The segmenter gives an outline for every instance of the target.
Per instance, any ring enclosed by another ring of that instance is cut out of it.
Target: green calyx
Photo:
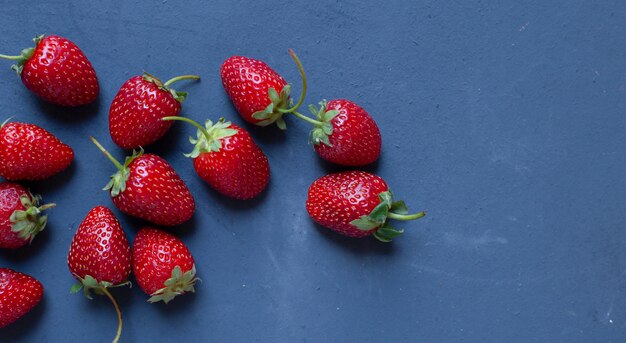
[[[12,60],[16,62],[11,68],[13,70],[19,75],[20,75],[23,69],[24,64],[31,58],[33,54],[35,49],[34,47],[30,47],[22,50],[20,55],[14,56],[4,55],[0,54],[0,58]],[[35,43],[35,48],[39,43],[44,37],[44,35],[37,35],[33,40]]]
[[[310,140],[316,145],[322,143],[328,146],[332,146],[329,140],[329,136],[333,133],[333,126],[331,122],[339,113],[337,110],[327,110],[327,103],[325,99],[318,104],[320,105],[319,109],[312,105],[308,106],[310,111],[317,119],[317,122],[311,132],[310,136]]]
[[[167,304],[170,301],[177,296],[189,292],[195,292],[194,284],[199,280],[196,276],[195,264],[190,271],[183,273],[180,267],[176,266],[172,271],[171,277],[164,283],[165,287],[154,292],[148,300],[151,303],[162,301]]]
[[[98,282],[94,277],[87,275],[83,278],[73,275],[80,281],[73,285],[70,290],[71,293],[76,293],[82,289],[84,296],[91,300],[92,298],[91,293],[92,289],[96,294],[108,297],[114,306],[118,320],[118,325],[115,338],[114,336],[113,343],[118,343],[121,336],[123,323],[122,320],[122,315],[118,303],[108,289],[110,288],[124,286],[128,285],[132,287],[132,284],[128,281],[115,285],[109,282],[105,281]]]
[[[70,290],[72,294],[76,293],[82,289],[85,297],[92,300],[91,291],[98,295],[106,295],[104,291],[108,288],[119,287],[128,285],[131,286],[130,280],[116,285],[115,285],[110,282],[104,281],[98,282],[95,278],[90,275],[86,275],[83,279],[75,275],[76,278],[79,282],[73,285]]]
[[[116,197],[121,193],[125,191],[127,181],[130,175],[130,170],[129,165],[136,159],[143,155],[144,151],[141,147],[139,151],[133,150],[132,156],[127,156],[123,165],[121,169],[120,167],[117,172],[110,177],[111,179],[103,189],[106,191],[110,191],[111,197]]]
[[[19,238],[32,242],[35,236],[44,229],[47,223],[47,215],[40,215],[43,211],[55,206],[54,203],[38,206],[41,199],[40,195],[25,195],[25,194],[20,197],[20,202],[25,208],[25,210],[16,210],[10,215],[11,231],[17,233]]]
[[[374,237],[383,242],[390,242],[394,238],[401,235],[404,231],[395,229],[386,221],[389,219],[404,220],[415,220],[423,217],[427,214],[424,211],[413,214],[408,214],[408,209],[404,201],[393,201],[393,197],[391,191],[386,191],[379,194],[380,202],[368,215],[364,215],[350,223],[360,230],[369,231],[378,228],[373,233]]]
[[[198,157],[201,153],[218,152],[222,147],[222,139],[228,137],[233,136],[239,132],[235,129],[231,128],[231,122],[226,120],[222,117],[215,124],[210,120],[205,121],[205,125],[204,127],[191,119],[184,117],[173,116],[171,117],[165,117],[161,120],[175,120],[187,122],[197,127],[197,131],[196,138],[190,136],[189,139],[190,143],[194,144],[194,148],[192,152],[188,154],[183,154],[187,157],[194,158]]]
[[[271,102],[264,110],[253,113],[252,117],[261,121],[255,124],[257,125],[262,126],[267,126],[274,123],[282,130],[286,130],[286,123],[282,117],[293,103],[290,99],[291,85],[287,83],[279,93],[273,88],[269,88],[268,92],[268,96]]]
[[[144,151],[140,146],[140,151],[133,150],[132,156],[127,156],[123,165],[118,162],[94,137],[90,137],[90,139],[105,155],[117,168],[119,170],[109,178],[111,179],[103,189],[110,192],[111,197],[115,197],[117,196],[126,189],[126,183],[130,175],[129,165],[136,159],[143,155]]]
[[[301,96],[297,103],[294,105],[290,97],[292,85],[288,84],[278,93],[276,89],[272,88],[268,88],[268,96],[270,100],[270,104],[263,110],[253,113],[252,117],[261,121],[255,124],[261,126],[267,126],[275,122],[278,127],[282,130],[286,130],[286,124],[283,118],[283,115],[289,113],[294,113],[302,104],[306,96],[307,88],[307,80],[305,72],[301,62],[298,57],[292,49],[288,49],[289,53],[296,64],[301,75],[302,85]]]
[[[188,94],[187,92],[177,91],[169,87],[173,83],[182,80],[189,79],[194,80],[198,80],[201,78],[196,75],[184,75],[175,77],[169,80],[164,83],[156,77],[144,71],[142,76],[143,80],[154,83],[160,89],[170,93],[179,103],[183,103],[186,98]]]

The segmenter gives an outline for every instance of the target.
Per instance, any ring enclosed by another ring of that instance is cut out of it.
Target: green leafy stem
[[[410,214],[404,201],[393,201],[392,191],[386,191],[379,194],[380,202],[368,215],[364,215],[357,219],[352,221],[351,224],[360,230],[367,231],[376,229],[373,233],[374,237],[383,242],[390,242],[394,238],[402,234],[404,230],[396,230],[388,223],[388,219],[392,219],[405,221],[410,220],[415,220],[423,217],[427,214],[423,211],[414,214]]]
[[[79,282],[73,285],[70,290],[71,293],[76,293],[82,289],[84,294],[88,299],[92,299],[90,292],[92,290],[99,295],[104,295],[108,297],[114,306],[118,320],[118,325],[116,335],[113,340],[113,343],[117,343],[121,336],[123,323],[120,309],[118,303],[108,289],[109,288],[131,285],[132,284],[128,281],[115,285],[114,286],[111,282],[103,281],[98,282],[95,278],[90,275],[85,275],[85,277],[81,278],[75,275]]]

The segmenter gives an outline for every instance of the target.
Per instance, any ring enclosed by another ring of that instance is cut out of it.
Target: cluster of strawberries
[[[134,150],[123,163],[119,162],[92,136],[92,141],[117,168],[106,187],[115,206],[125,213],[161,226],[179,225],[190,219],[195,212],[195,201],[187,186],[167,161],[156,155],[143,152],[143,148],[155,142],[165,135],[175,120],[187,122],[197,128],[197,137],[189,137],[194,149],[188,154],[199,177],[222,195],[241,200],[255,198],[266,188],[270,175],[268,159],[246,130],[224,119],[206,120],[203,125],[178,114],[187,94],[170,88],[175,81],[200,79],[194,75],[177,76],[165,82],[145,72],[125,82],[113,100],[109,113],[109,130],[112,140],[123,149]],[[122,323],[119,308],[108,288],[127,285],[131,269],[143,291],[150,295],[149,302],[168,302],[178,295],[193,291],[197,280],[194,259],[184,243],[173,235],[151,226],[141,227],[131,246],[115,215],[107,207],[97,206],[90,211],[77,229],[68,254],[68,269],[79,282],[71,288],[74,293],[82,289],[88,298],[92,292],[109,297],[115,306],[119,321],[115,342],[120,338]],[[305,99],[307,86],[305,73],[300,61],[293,51],[289,50],[302,76],[302,93],[295,105],[291,95],[291,85],[263,61],[239,56],[230,57],[221,66],[222,83],[234,106],[245,121],[262,127],[275,123],[281,130],[286,128],[285,116],[292,115],[313,125],[309,139],[321,158],[343,166],[356,167],[376,162],[381,152],[381,136],[378,126],[369,114],[355,103],[342,99],[320,102],[318,107],[310,105],[313,118],[298,112]],[[306,209],[314,221],[343,235],[357,238],[371,235],[386,243],[402,233],[389,225],[388,219],[411,220],[423,217],[425,212],[410,214],[403,201],[394,201],[388,186],[380,176],[353,170],[326,175],[316,180],[309,188]],[[73,42],[58,36],[40,36],[35,39],[36,46],[22,51],[21,55],[0,57],[16,60],[15,69],[28,89],[45,101],[62,106],[81,106],[92,102],[98,97],[99,87],[95,71],[81,50]],[[74,159],[73,150],[48,131],[36,125],[6,121],[0,128],[0,176],[11,181],[45,179],[66,169]],[[7,181],[0,183],[0,248],[17,248],[27,244],[45,227],[47,216],[41,214],[55,204],[40,205],[41,199],[19,184]],[[7,269],[0,269],[0,328],[14,322],[38,303],[43,293],[43,286],[32,277]]]

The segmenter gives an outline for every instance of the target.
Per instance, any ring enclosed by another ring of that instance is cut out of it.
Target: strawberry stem
[[[323,126],[324,124],[324,123],[313,119],[298,112],[294,110],[293,112],[289,112],[299,118],[312,124],[316,126]]]
[[[4,59],[13,60],[19,60],[23,58],[23,56],[21,55],[13,56],[0,54],[0,58]]]
[[[112,295],[107,289],[106,287],[102,287],[102,292],[110,299],[114,306],[117,314],[118,322],[118,326],[116,335],[114,339],[113,338],[113,343],[117,343],[119,340],[121,335],[123,322],[122,321],[122,317],[120,309],[115,299]]]
[[[8,118],[0,124],[0,128],[4,127],[13,117],[10,117]]]
[[[391,219],[400,220],[405,221],[418,219],[423,217],[427,214],[423,211],[413,214],[406,214],[408,215],[403,214],[399,214],[391,212],[388,212],[387,217]]]
[[[46,204],[38,207],[38,210],[41,211],[43,211],[54,207],[57,205],[54,203],[48,203],[50,204]]]
[[[113,164],[121,171],[124,169],[124,166],[117,161],[93,136],[90,136],[90,140],[98,147]]]
[[[301,62],[298,57],[292,49],[288,49],[290,55],[297,65],[298,68],[301,75],[302,81],[302,85],[301,96],[297,103],[293,107],[288,109],[284,109],[278,108],[277,110],[282,113],[292,113],[296,111],[302,104],[306,96],[307,88],[307,80],[305,72]]]
[[[168,87],[169,86],[173,83],[182,80],[190,79],[192,80],[196,80],[200,79],[200,76],[194,75],[181,75],[183,76],[178,76],[171,79],[167,81],[163,84],[164,87]]]
[[[208,140],[212,140],[211,136],[207,130],[201,125],[195,121],[191,119],[186,117],[174,116],[167,116],[169,117],[165,117],[161,118],[161,120],[170,121],[174,120],[183,121],[193,125],[199,129],[205,136]]]

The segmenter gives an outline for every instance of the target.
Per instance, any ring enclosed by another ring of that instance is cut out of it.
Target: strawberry
[[[266,126],[275,122],[279,128],[285,129],[286,125],[282,117],[284,113],[292,112],[300,106],[306,93],[306,87],[303,88],[301,98],[297,105],[290,108],[291,103],[290,96],[292,86],[285,81],[283,77],[276,72],[263,61],[241,56],[231,56],[222,65],[220,71],[223,87],[232,101],[235,108],[246,122],[261,126]],[[300,68],[300,63],[293,51],[289,51]],[[306,86],[305,79],[303,82]]]
[[[274,122],[283,130],[286,126],[282,116],[289,113],[314,125],[311,136],[315,151],[324,159],[337,164],[348,166],[360,166],[372,163],[378,159],[381,149],[381,136],[378,126],[369,114],[362,108],[350,101],[341,99],[321,102],[319,110],[314,106],[309,107],[316,120],[297,112],[306,95],[307,83],[306,75],[299,59],[290,48],[289,53],[297,65],[302,77],[302,94],[297,104],[292,106],[290,98],[291,85],[286,83],[284,79],[262,61],[239,56],[233,56],[225,61],[221,69],[222,82],[235,107],[245,120],[263,127]]]
[[[40,196],[34,196],[24,187],[18,184],[9,182],[0,182],[0,248],[8,248],[13,249],[21,247],[32,241],[36,235],[45,228],[47,221],[47,215],[41,215],[42,211],[55,206],[55,204],[48,204],[39,206]]]
[[[393,201],[392,194],[384,180],[376,175],[361,171],[347,171],[325,175],[313,182],[309,189],[306,204],[307,211],[314,221],[343,235],[351,237],[361,237],[372,235],[380,241],[387,242],[400,235],[404,231],[393,229],[387,221],[388,219],[405,220],[412,220],[424,217],[424,212],[409,215],[407,207],[403,201]]]
[[[109,192],[113,202],[120,210],[128,214],[151,222],[160,225],[170,226],[180,224],[188,220],[193,216],[195,209],[195,202],[188,188],[172,167],[162,158],[153,154],[143,154],[143,150],[136,152],[126,158],[123,166],[92,137],[92,142],[113,162],[118,169],[104,189]]]
[[[0,127],[0,175],[8,180],[40,180],[45,179],[66,169],[73,162],[74,154],[72,148],[62,142],[47,130],[32,124],[18,123],[10,123],[6,120]]]
[[[68,257],[68,265],[71,272],[82,284],[85,292],[102,287],[108,287],[126,283],[130,272],[130,249],[128,240],[118,220],[110,210],[103,206],[98,206],[90,210],[79,226],[72,241]],[[91,281],[96,280],[96,286],[85,281],[89,275]]]
[[[319,109],[312,105],[308,107],[317,120],[311,118],[302,114],[297,111],[306,95],[307,83],[306,75],[300,60],[293,51],[289,50],[291,56],[297,65],[302,77],[302,96],[297,104],[288,109],[282,107],[278,110],[281,115],[290,113],[301,119],[315,125],[310,135],[311,140],[314,144],[315,151],[324,159],[330,162],[346,166],[363,166],[374,162],[378,159],[381,149],[381,136],[378,126],[372,118],[365,110],[349,100],[340,99],[328,102],[322,101]],[[275,91],[270,90],[270,97],[275,100]],[[274,103],[267,108],[266,113],[271,110]]]
[[[112,139],[119,146],[125,149],[133,149],[150,144],[160,139],[170,128],[173,123],[159,120],[163,117],[170,116],[177,116],[181,109],[181,104],[185,99],[188,93],[176,91],[168,87],[174,82],[185,79],[199,80],[199,76],[191,75],[184,75],[173,78],[164,83],[157,78],[147,73],[133,77],[124,83],[113,100],[109,113],[109,126]]]
[[[185,156],[193,158],[194,167],[198,175],[217,191],[227,196],[240,200],[254,198],[264,190],[268,184],[270,172],[267,157],[252,139],[248,132],[242,128],[222,118],[214,124],[209,119],[205,123],[205,127],[188,118],[178,117],[165,117],[164,120],[180,120],[190,123],[198,128],[197,138],[190,137],[190,142],[195,145],[193,151]]]
[[[0,268],[0,329],[11,324],[23,316],[35,307],[42,299],[44,290],[42,284],[34,278],[28,275],[6,268]]]
[[[108,208],[102,206],[98,206],[90,210],[79,226],[72,240],[68,256],[68,266],[71,273],[80,282],[71,287],[71,293],[76,293],[82,288],[85,296],[91,300],[91,290],[100,295],[106,295],[114,305],[118,316],[118,329],[115,343],[121,334],[122,324],[121,315],[118,304],[107,288],[129,285],[128,279],[131,267],[131,255],[129,243],[123,230],[118,220]]]
[[[90,62],[80,49],[72,42],[62,37],[53,35],[49,36],[40,35],[34,39],[35,47],[22,50],[21,54],[17,56],[0,55],[0,58],[15,60],[16,64],[12,67],[21,77],[23,84],[32,92],[43,100],[53,104],[64,106],[78,106],[88,104],[95,100],[99,92],[98,78]]]
[[[362,108],[353,102],[343,99],[324,101],[320,102],[320,108],[310,107],[311,111],[317,118],[317,122],[311,133],[311,139],[314,144],[314,148],[320,157],[332,163],[347,166],[362,166],[375,162],[379,157],[381,150],[381,136],[378,126],[369,114]]]
[[[143,227],[137,234],[133,243],[132,252],[132,264],[133,272],[139,285],[145,293],[151,296],[148,301],[153,302],[163,301],[167,303],[177,296],[189,292],[195,292],[194,286],[197,280],[194,260],[188,249],[182,241],[173,235],[151,227]]]

